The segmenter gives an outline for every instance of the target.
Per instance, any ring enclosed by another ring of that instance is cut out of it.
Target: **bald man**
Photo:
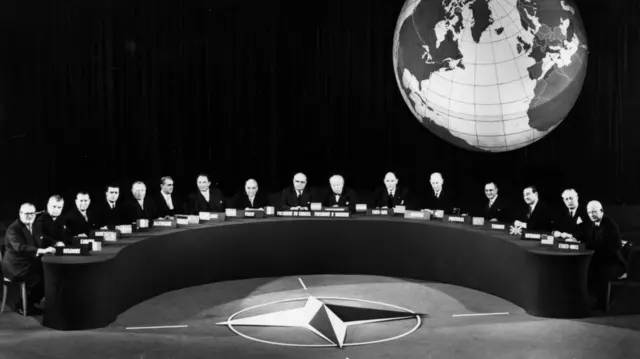
[[[608,282],[618,278],[624,274],[626,265],[625,261],[621,254],[622,244],[618,226],[613,219],[605,215],[601,203],[597,201],[592,201],[587,204],[587,212],[590,220],[581,225],[580,234],[578,238],[581,242],[585,243],[587,249],[595,250],[591,260],[588,273],[588,284],[590,292],[596,297],[596,302],[595,309],[604,311],[606,307],[606,297]]]
[[[409,200],[409,190],[399,184],[399,179],[394,172],[389,172],[385,174],[383,181],[384,186],[375,189],[373,195],[373,202],[372,204],[373,208],[393,208],[399,205],[409,208],[410,207]]]
[[[326,207],[347,207],[351,212],[355,211],[356,199],[355,192],[349,188],[345,187],[345,179],[340,175],[335,175],[329,178],[330,189],[327,193],[322,203]]]
[[[556,215],[556,218],[554,222],[554,229],[553,233],[554,237],[568,238],[576,236],[579,229],[579,225],[589,220],[585,205],[580,205],[577,191],[574,189],[567,189],[562,192],[562,198],[565,208],[561,209]]]
[[[430,182],[431,188],[427,195],[424,198],[421,206],[423,211],[431,211],[442,210],[446,213],[453,213],[453,208],[456,207],[456,202],[454,193],[449,187],[445,188],[443,176],[438,172],[433,172],[430,177]]]
[[[248,210],[263,210],[269,205],[267,200],[259,190],[258,182],[254,179],[248,179],[245,183],[244,191],[240,192],[234,197],[233,201],[234,208]]]
[[[294,175],[292,186],[284,189],[281,195],[281,208],[284,210],[309,210],[310,204],[313,200],[311,192],[307,187],[307,178],[305,174],[302,173],[298,173]]]
[[[29,203],[25,203],[21,205],[19,212],[19,218],[8,227],[5,236],[5,244],[6,250],[1,264],[3,276],[12,281],[25,281],[27,294],[27,315],[37,315],[42,313],[42,310],[34,306],[40,302],[44,295],[44,289],[43,274],[41,260],[42,255],[55,253],[55,248],[51,246],[43,247],[36,239],[33,234],[33,225],[36,214],[35,206]],[[14,306],[14,310],[23,315],[20,295],[17,300]]]

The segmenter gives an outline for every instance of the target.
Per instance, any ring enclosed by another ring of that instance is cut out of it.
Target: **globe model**
[[[454,145],[477,151],[504,152],[524,147],[542,138],[560,124],[576,102],[584,80],[587,64],[587,41],[583,25],[573,1],[561,0],[406,0],[395,29],[393,58],[397,81],[405,101],[417,119],[429,130]]]

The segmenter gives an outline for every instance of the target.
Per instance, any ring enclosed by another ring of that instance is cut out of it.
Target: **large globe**
[[[394,39],[393,58],[397,81],[405,101],[417,119],[432,132],[454,145],[477,151],[502,152],[521,148],[541,139],[561,123],[576,102],[584,80],[587,64],[587,41],[583,25],[573,1],[565,0],[406,0],[397,22]]]

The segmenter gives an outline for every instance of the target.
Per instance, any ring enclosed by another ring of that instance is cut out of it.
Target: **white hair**
[[[146,184],[145,186],[144,182],[140,181],[135,181],[137,182],[134,182],[132,186],[132,190],[134,190],[136,186],[140,186],[140,185],[146,188]]]
[[[345,182],[343,177],[340,175],[334,175],[330,177],[329,181],[331,184],[335,182],[336,181],[341,180],[343,184]]]
[[[566,189],[563,191],[561,196],[564,198],[565,194],[568,196],[571,196],[578,197],[578,194],[576,190],[571,188],[570,189]]]
[[[440,180],[440,181],[444,182],[442,175],[438,172],[435,172],[431,174],[430,179],[432,181],[439,178]]]
[[[587,205],[587,209],[592,208],[598,210],[596,209],[602,210],[603,208],[602,204],[598,201],[596,200],[591,200]]]

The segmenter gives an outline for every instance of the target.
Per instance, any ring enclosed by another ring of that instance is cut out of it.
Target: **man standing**
[[[19,214],[19,219],[13,222],[7,229],[5,237],[5,241],[6,251],[1,264],[3,276],[12,281],[24,281],[26,285],[27,297],[27,314],[32,315],[37,315],[43,312],[38,308],[34,306],[42,300],[44,294],[44,287],[42,267],[40,256],[48,253],[55,254],[55,250],[52,246],[46,247],[39,246],[33,234],[33,224],[35,216],[35,206],[29,203],[25,203],[20,207]],[[22,307],[18,297],[18,302],[15,303],[14,308],[18,313],[23,314]]]
[[[89,236],[91,231],[95,228],[93,211],[88,210],[91,202],[89,194],[85,192],[78,192],[76,196],[75,207],[62,217],[62,223],[66,228],[67,234],[72,237],[79,236]]]
[[[208,175],[203,173],[197,176],[197,184],[198,190],[189,196],[189,209],[192,214],[198,214],[201,212],[225,212],[226,204],[222,192],[216,187],[211,188],[211,182]]]
[[[378,187],[373,194],[373,208],[393,208],[398,205],[403,206],[408,206],[408,202],[409,190],[406,188],[399,185],[399,179],[394,172],[387,172],[384,178],[384,187]]]
[[[254,179],[248,179],[245,184],[244,192],[241,192],[236,195],[233,201],[234,207],[238,209],[253,210],[264,210],[267,205],[268,207],[268,202],[264,196],[260,193],[257,181]]]
[[[345,182],[344,178],[340,175],[333,175],[329,180],[331,189],[323,201],[323,205],[326,207],[347,207],[351,212],[355,211],[356,199],[355,193],[353,190],[344,187]]]
[[[308,210],[312,199],[311,191],[306,187],[307,183],[307,178],[305,174],[301,173],[297,173],[293,179],[293,186],[284,189],[281,195],[282,209],[287,210]]]
[[[54,195],[49,198],[47,206],[47,210],[38,215],[35,220],[33,226],[33,234],[39,244],[39,247],[45,248],[51,246],[64,246],[68,241],[66,230],[60,218],[61,213],[64,206],[64,201],[62,197],[58,195]]]

